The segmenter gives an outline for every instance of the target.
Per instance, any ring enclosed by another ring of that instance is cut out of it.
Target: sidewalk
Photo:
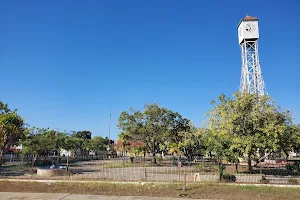
[[[184,200],[191,200],[193,199],[179,198],[158,197],[149,197],[129,196],[113,196],[93,195],[69,194],[70,193],[22,193],[4,192],[0,192],[0,200],[90,200],[88,199],[97,200]]]

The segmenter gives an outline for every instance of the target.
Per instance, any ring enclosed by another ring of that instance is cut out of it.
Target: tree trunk
[[[156,157],[156,153],[153,153],[153,164],[155,164],[156,166],[157,162]]]
[[[3,150],[0,150],[0,165],[1,167],[3,163],[4,165],[3,158]]]
[[[123,167],[125,167],[125,158],[126,160],[125,155],[125,150],[123,153],[123,160],[122,158],[123,162],[122,163]]]
[[[33,155],[32,162],[31,170],[33,174],[33,170],[35,163],[35,162],[37,158],[37,156],[35,155]]]
[[[289,153],[286,151],[284,151],[285,155],[286,155],[285,159],[288,160],[289,156]]]
[[[248,171],[252,171],[251,157],[251,154],[248,154]]]
[[[221,169],[221,160],[222,159],[218,158],[218,168],[219,178],[220,182],[222,178]]]
[[[7,149],[3,148],[5,149],[0,150],[0,166],[5,164],[5,160],[4,157],[7,152],[8,152]]]

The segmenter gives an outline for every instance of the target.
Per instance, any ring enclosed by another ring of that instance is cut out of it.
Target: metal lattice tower
[[[245,91],[252,94],[264,95],[267,94],[262,74],[261,69],[259,62],[258,45],[259,34],[258,29],[258,18],[247,16],[243,19],[242,19],[239,25],[239,41],[241,49],[242,70],[241,74],[240,87],[240,93]]]

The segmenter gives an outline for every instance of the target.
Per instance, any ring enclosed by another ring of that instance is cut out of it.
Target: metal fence
[[[229,163],[225,163],[219,168],[217,163],[213,160],[203,158],[190,162],[185,159],[172,156],[156,157],[157,162],[155,165],[152,157],[143,156],[110,158],[104,155],[96,156],[82,156],[74,157],[62,156],[58,157],[52,156],[41,156],[37,157],[33,156],[6,155],[4,158],[4,163],[0,168],[0,178],[7,178],[30,179],[56,179],[89,180],[131,181],[150,181],[173,182],[180,181],[195,182],[202,182],[206,181],[215,182],[220,181],[220,173],[222,177],[222,181],[228,182],[253,183],[300,184],[299,164],[298,160],[293,160],[287,161],[283,160],[277,161],[265,161],[253,167],[252,171],[248,171],[248,167],[246,163],[241,163],[237,165]]]

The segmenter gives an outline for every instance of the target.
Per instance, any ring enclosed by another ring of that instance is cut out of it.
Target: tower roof
[[[251,16],[247,15],[239,22],[238,27],[240,25],[242,21],[257,21],[260,20],[256,17]]]
[[[258,18],[251,16],[246,15],[241,21],[258,21]]]

